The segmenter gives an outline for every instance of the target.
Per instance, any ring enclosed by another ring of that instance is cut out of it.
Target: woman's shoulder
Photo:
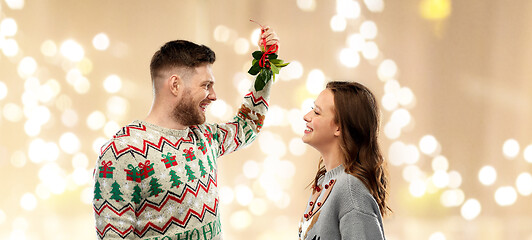
[[[338,175],[336,179],[336,183],[334,184],[334,188],[338,188],[337,197],[341,198],[345,206],[344,211],[350,212],[351,211],[356,211],[365,214],[376,215],[380,213],[378,205],[374,198],[363,182],[358,178],[348,173],[344,172]]]

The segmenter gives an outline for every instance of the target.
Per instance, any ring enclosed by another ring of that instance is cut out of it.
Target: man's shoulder
[[[119,129],[115,134],[102,145],[100,151],[100,155],[102,155],[106,152],[111,150],[118,154],[124,152],[132,146],[138,145],[138,143],[142,143],[142,139],[144,135],[149,135],[146,126],[141,123],[137,121],[133,121]]]

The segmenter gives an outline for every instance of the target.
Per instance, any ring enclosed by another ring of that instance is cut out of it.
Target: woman
[[[321,92],[315,102],[315,107],[304,116],[307,126],[302,140],[320,152],[321,156],[319,167],[312,185],[312,194],[300,223],[299,234],[300,239],[316,240],[345,239],[385,239],[382,222],[382,218],[390,209],[386,203],[387,191],[387,183],[385,163],[378,145],[379,110],[374,95],[364,86],[355,82],[334,82],[327,83],[326,89]]]

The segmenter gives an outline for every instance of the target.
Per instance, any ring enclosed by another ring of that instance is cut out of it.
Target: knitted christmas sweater
[[[222,124],[207,124],[192,126],[184,130],[168,129],[138,120],[124,127],[103,146],[94,173],[94,194],[93,205],[98,239],[180,240],[185,239],[203,240],[222,239],[219,211],[219,201],[217,183],[217,159],[221,156],[239,149],[251,143],[261,129],[268,106],[270,83],[262,90],[257,92],[253,90],[244,97],[244,103],[232,121]]]
[[[381,215],[378,204],[363,183],[356,177],[345,172],[343,164],[329,171],[320,179],[319,184],[320,188],[312,194],[308,204],[299,225],[299,239],[306,240],[372,240],[385,239]]]

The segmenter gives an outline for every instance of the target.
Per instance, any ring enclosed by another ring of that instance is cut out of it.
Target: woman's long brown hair
[[[343,156],[345,171],[361,180],[372,194],[379,206],[381,215],[385,215],[391,210],[386,202],[387,198],[387,185],[388,185],[386,164],[380,150],[378,142],[380,112],[374,96],[366,87],[359,83],[353,82],[349,82],[333,81],[328,83],[326,88],[332,91],[334,96],[335,116],[335,122],[339,127],[341,132],[340,137],[340,146]],[[314,189],[318,189],[318,180],[325,175],[326,171],[322,159],[320,159],[317,172],[314,180],[312,184]]]

